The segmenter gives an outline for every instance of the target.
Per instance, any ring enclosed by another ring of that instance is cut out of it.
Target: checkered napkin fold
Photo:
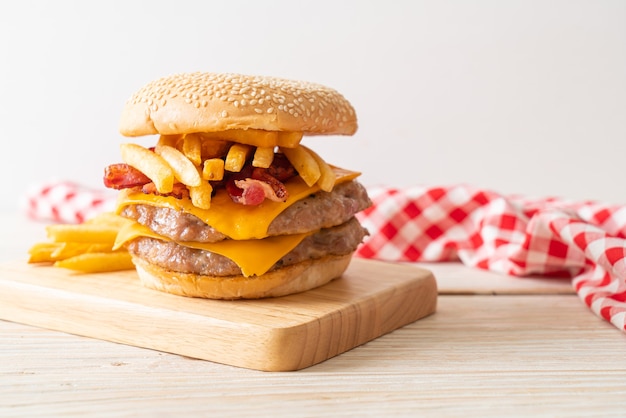
[[[422,261],[431,262],[459,260],[468,266],[516,276],[541,275],[552,277],[571,277],[574,288],[584,303],[595,313],[621,330],[626,332],[626,206],[612,206],[595,202],[577,202],[551,198],[530,199],[518,196],[506,196],[494,192],[461,185],[446,187],[415,186],[403,188],[375,187],[367,188],[374,205],[357,216],[371,234],[357,251],[357,256],[390,261]],[[41,220],[71,223],[80,222],[115,206],[115,197],[106,191],[93,190],[70,182],[53,182],[30,189],[21,204],[30,217]]]
[[[370,232],[370,237],[356,252],[361,257],[397,261],[425,261],[432,262],[458,260],[469,266],[517,276],[540,275],[555,277],[572,277],[573,287],[585,304],[595,313],[621,330],[626,332],[626,206],[612,206],[595,202],[576,202],[552,198],[531,199],[518,196],[505,196],[494,192],[459,185],[448,187],[409,187],[405,188],[371,187],[367,189],[374,204],[359,216],[361,222]]]

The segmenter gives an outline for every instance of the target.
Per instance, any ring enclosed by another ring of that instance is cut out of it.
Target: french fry
[[[160,156],[153,152],[139,145],[130,143],[125,143],[120,146],[122,161],[140,171],[154,182],[158,192],[165,194],[172,192],[175,175],[169,164]]]
[[[52,253],[52,258],[55,260],[61,260],[73,257],[82,254],[86,253],[99,252],[112,252],[112,245],[105,243],[86,243],[68,242],[64,242],[58,249]]]
[[[35,263],[52,262],[57,260],[51,255],[54,253],[63,245],[62,243],[44,242],[36,243],[28,250],[29,256],[28,263]]]
[[[189,187],[189,194],[193,205],[199,208],[204,209],[209,209],[211,204],[212,187],[208,181],[204,181],[199,186],[193,187]]]
[[[303,132],[281,132],[283,131],[277,133],[278,138],[277,139],[277,146],[289,148],[293,148],[297,147],[300,143],[303,136]]]
[[[85,223],[83,224],[58,224],[46,226],[46,230],[49,238],[54,242],[60,243],[65,242],[88,243],[100,243],[113,245],[118,231],[117,227],[99,224],[93,224]]]
[[[332,191],[334,187],[336,180],[336,175],[332,168],[314,151],[302,145],[301,146],[314,158],[318,165],[320,170],[320,177],[317,182],[321,190],[328,192]]]
[[[321,175],[320,167],[314,157],[302,145],[295,148],[290,148],[280,147],[281,150],[294,167],[300,176],[305,182],[310,187],[317,182]]]
[[[201,157],[204,161],[204,159],[218,158],[223,158],[227,153],[232,143],[228,141],[224,140],[215,139],[214,137],[210,136],[207,137],[208,134],[196,134],[191,134],[186,136],[188,137],[193,135],[201,139]]]
[[[251,146],[242,144],[233,144],[229,150],[225,160],[225,170],[232,172],[239,172],[243,167],[245,163],[252,148]]]
[[[223,179],[224,173],[224,161],[220,158],[212,158],[204,161],[203,165],[202,178],[205,180],[214,181],[218,181]]]
[[[273,147],[277,146],[293,148],[298,146],[303,136],[303,132],[290,132],[268,131],[255,129],[242,130],[238,129],[207,133],[201,133],[202,137],[208,140],[222,140],[263,147]]]
[[[88,252],[89,248],[93,245],[92,243],[70,242],[63,242],[51,255],[54,260],[60,260],[76,256]],[[109,246],[109,250],[112,248]]]
[[[196,166],[200,166],[202,162],[202,142],[199,136],[195,135],[187,135],[183,138],[182,145],[182,151],[185,156]]]
[[[182,138],[184,136],[180,135],[161,135],[158,141],[157,142],[157,146],[170,146],[176,148],[177,148],[177,145]]]
[[[199,186],[202,180],[196,166],[183,153],[172,147],[168,146],[155,146],[155,153],[162,157],[169,165],[174,174],[174,177],[187,186]]]
[[[134,267],[130,254],[126,251],[119,251],[115,252],[99,252],[87,253],[54,262],[54,267],[60,267],[78,271],[85,273],[106,272],[133,269]]]
[[[29,263],[53,262],[89,252],[110,252],[112,248],[111,239],[116,237],[118,230],[124,225],[134,221],[122,217],[112,212],[103,212],[79,225],[69,224],[50,225],[46,229],[51,242],[42,242],[34,244],[29,250]]]
[[[255,151],[252,163],[253,167],[267,168],[271,166],[274,156],[274,147],[257,147]]]

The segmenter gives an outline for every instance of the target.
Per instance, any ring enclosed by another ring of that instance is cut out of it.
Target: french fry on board
[[[28,263],[37,263],[52,262],[57,260],[53,256],[63,245],[62,243],[46,242],[40,242],[35,244],[28,250],[29,256]]]
[[[87,273],[107,272],[134,269],[131,256],[127,251],[117,251],[115,252],[100,252],[86,253],[72,257],[63,260],[59,260],[54,263],[54,267],[60,267]]]
[[[50,241],[35,243],[29,250],[29,263],[51,263],[55,266],[88,273],[105,272],[130,269],[134,268],[130,254],[125,249],[113,250],[113,246],[119,230],[133,221],[122,217],[112,212],[107,212],[98,215],[81,224],[60,224],[50,225],[46,228]]]
[[[61,243],[60,247],[51,254],[52,257],[55,261],[69,258],[86,253],[97,252],[112,252],[112,246],[108,243],[88,243],[67,242]]]
[[[54,242],[97,243],[109,243],[113,245],[119,228],[113,226],[90,223],[85,223],[81,224],[58,224],[46,226],[46,230],[49,238]]]

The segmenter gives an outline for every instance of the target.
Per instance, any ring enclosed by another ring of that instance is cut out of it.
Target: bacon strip
[[[242,180],[236,180],[235,185],[242,190],[241,196],[236,196],[236,201],[245,205],[257,205],[263,202],[266,198],[278,202],[283,202],[287,199],[278,196],[272,187],[266,182],[259,180],[249,178]]]
[[[286,201],[288,197],[288,192],[283,182],[279,180],[270,174],[269,169],[259,168],[255,168],[250,166],[238,173],[234,173],[226,184],[226,189],[231,198],[234,202],[246,205],[257,205],[262,203],[265,199],[269,199],[273,201],[282,202]]]
[[[283,154],[276,154],[272,165],[268,168],[259,168],[248,165],[238,173],[230,173],[228,177],[218,182],[211,182],[214,190],[224,187],[234,202],[246,205],[259,205],[266,199],[278,202],[285,202],[288,197],[288,192],[283,182],[297,175],[296,170]],[[140,171],[127,164],[121,163],[109,165],[105,168],[104,185],[109,188],[116,189],[135,188],[140,187],[142,192],[148,194],[163,195],[158,192],[153,182]],[[164,195],[171,196],[181,199],[189,196],[189,191],[186,186],[180,183],[175,183],[173,192]]]
[[[141,186],[151,182],[151,180],[141,172],[133,167],[123,163],[109,165],[105,168],[104,177],[103,179],[105,187],[115,189],[117,190]]]
[[[103,180],[105,187],[118,190],[123,189],[141,187],[143,193],[150,194],[160,195],[156,188],[155,184],[146,176],[141,172],[133,167],[123,163],[109,165],[107,168],[106,166]],[[190,196],[188,190],[182,183],[175,183],[173,191],[164,195],[175,197],[179,199]]]

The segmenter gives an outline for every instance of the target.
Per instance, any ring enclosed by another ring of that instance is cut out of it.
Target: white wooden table
[[[295,372],[270,373],[250,370],[45,330],[0,320],[0,416],[167,416],[180,415],[205,416],[212,412],[216,416],[483,416],[625,416],[626,404],[626,336],[611,325],[594,316],[573,293],[567,280],[509,278],[452,263],[427,265],[436,275],[440,290],[437,313],[317,365]],[[0,243],[0,262],[21,259],[31,242],[44,237],[42,225],[33,224],[13,214],[0,215],[0,230],[4,231]]]

